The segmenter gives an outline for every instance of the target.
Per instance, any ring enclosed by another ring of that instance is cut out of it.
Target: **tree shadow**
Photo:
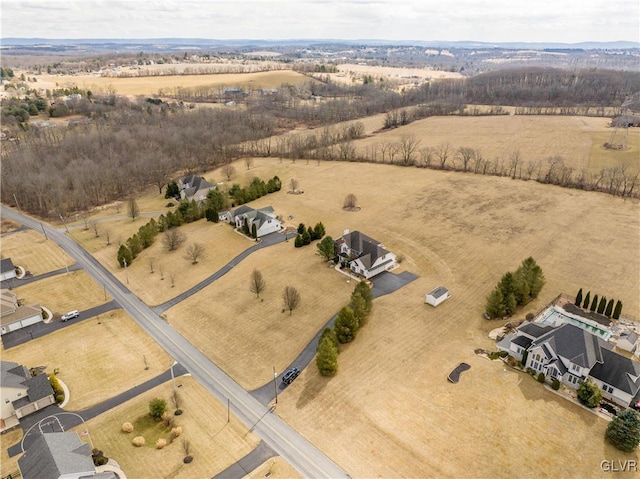
[[[325,389],[331,378],[313,375],[310,375],[307,380],[296,404],[296,409],[303,409],[307,404],[313,400]]]

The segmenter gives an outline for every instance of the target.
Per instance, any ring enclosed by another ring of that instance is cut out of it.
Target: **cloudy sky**
[[[536,42],[639,41],[640,9],[638,0],[273,0],[0,0],[1,37],[84,38],[157,38],[166,37],[222,39],[299,39],[309,38],[415,40],[471,40],[492,42],[525,41]]]

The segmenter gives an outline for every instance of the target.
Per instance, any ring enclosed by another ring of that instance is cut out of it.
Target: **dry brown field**
[[[303,162],[257,159],[251,172],[265,178],[277,173],[286,185],[290,177],[297,177],[304,195],[288,195],[282,191],[256,201],[257,206],[272,204],[279,215],[296,217],[291,223],[323,221],[330,236],[339,236],[345,228],[365,232],[405,258],[402,267],[419,275],[418,280],[394,294],[376,300],[370,322],[340,357],[340,373],[331,380],[319,378],[313,364],[285,392],[278,408],[279,414],[355,477],[542,477],[585,477],[599,475],[601,460],[627,457],[604,444],[602,437],[606,422],[545,390],[531,378],[504,369],[502,364],[474,356],[474,348],[495,348],[486,335],[499,324],[481,319],[485,298],[504,272],[515,269],[524,258],[534,256],[548,279],[541,296],[517,316],[539,309],[561,292],[573,294],[581,287],[623,300],[625,313],[639,317],[640,225],[639,202],[606,195],[508,179],[381,165]],[[286,335],[286,345],[282,341],[282,323],[268,324],[272,319],[287,321],[287,314],[260,311],[285,280],[303,290],[301,308],[290,318],[303,325],[322,324],[345,303],[344,277],[324,278],[329,271],[314,255],[315,247],[286,250],[287,243],[253,255],[214,285],[169,311],[169,321],[186,335],[201,335],[199,346],[244,386],[267,382],[272,367],[292,360],[315,330]],[[250,296],[247,279],[253,266],[263,271],[270,289],[263,304]],[[438,284],[448,287],[453,297],[435,310],[424,304],[424,294]],[[447,383],[446,376],[460,360],[473,366],[457,386]],[[341,210],[344,196],[354,192],[362,209],[356,213]],[[304,300],[310,294],[318,295],[318,306],[305,310]],[[568,461],[558,450],[570,451],[588,460]],[[227,322],[224,330],[211,331],[211,325]],[[229,329],[235,337],[222,338]],[[205,336],[216,345],[205,344]],[[330,304],[321,296],[331,296]]]
[[[157,396],[167,401],[169,411],[174,411],[171,400],[172,386],[169,381],[77,427],[76,433],[88,428],[94,446],[103,451],[105,455],[117,461],[129,479],[158,478],[187,479],[212,477],[248,454],[260,441],[253,433],[249,433],[247,427],[232,415],[229,423],[227,423],[227,407],[219,402],[195,380],[190,377],[178,377],[175,382],[182,386],[178,389],[181,402],[180,407],[185,413],[175,417],[177,425],[183,427],[183,434],[162,450],[157,449],[148,440],[145,446],[138,448],[130,444],[137,431],[128,434],[121,431],[121,425],[125,422],[134,422],[137,418],[148,414],[148,402]],[[190,453],[195,459],[189,464],[183,464],[184,455],[181,442],[183,438],[188,440],[191,448]]]
[[[76,309],[81,311],[110,301],[111,297],[82,269],[61,274],[25,285],[14,288],[14,292],[19,298],[23,298],[26,304],[38,303],[54,313],[63,314],[70,310]]]
[[[244,479],[261,479],[266,477],[273,478],[275,477],[280,478],[301,478],[300,474],[287,462],[279,456],[277,456],[267,461],[246,475]]]
[[[469,147],[479,149],[486,159],[502,158],[506,161],[513,152],[519,151],[524,162],[540,160],[544,163],[549,156],[563,156],[566,165],[574,167],[578,171],[585,169],[591,172],[597,172],[605,166],[616,166],[623,162],[635,162],[637,168],[637,160],[640,149],[640,129],[629,129],[629,149],[624,151],[615,151],[602,148],[602,144],[608,140],[613,130],[608,127],[608,118],[509,115],[505,116],[473,117],[434,117],[416,121],[406,126],[380,133],[355,143],[361,153],[365,154],[366,148],[384,141],[398,142],[403,135],[412,136],[421,141],[419,147],[433,147],[449,143],[452,158],[459,147]]]
[[[22,231],[14,232],[2,235],[0,239],[0,248],[3,258],[11,258],[14,265],[21,266],[34,275],[38,275],[63,268],[74,263],[74,260],[52,241],[48,240],[41,233],[28,229]]]
[[[95,317],[74,323],[70,322],[68,327],[21,345],[2,351],[2,360],[18,362],[28,367],[46,365],[49,373],[59,369],[59,377],[70,389],[70,400],[65,409],[72,411],[78,411],[97,404],[160,374],[168,369],[171,363],[171,357],[156,343],[122,310],[113,310]]]
[[[339,64],[337,67],[340,73],[334,74],[329,74],[332,80],[341,83],[352,84],[352,77],[361,80],[364,75],[370,75],[377,79],[383,78],[387,81],[392,81],[402,83],[410,83],[414,81],[418,81],[423,82],[429,79],[458,78],[463,78],[463,75],[457,72],[452,72],[436,70],[425,68],[391,67],[353,64]]]
[[[75,86],[92,91],[96,93],[111,91],[121,95],[147,95],[170,94],[177,87],[186,88],[227,86],[232,87],[271,88],[279,87],[284,83],[302,83],[311,80],[307,77],[291,70],[280,70],[252,73],[212,74],[208,75],[174,75],[124,78],[104,77],[90,74],[84,75],[67,75],[63,76],[49,75],[41,75],[34,87],[39,88],[59,88]]]
[[[22,438],[22,430],[18,427],[0,435],[0,473],[1,477],[5,477],[13,473],[18,471],[17,462],[20,456],[9,457],[8,454],[7,448],[19,442]]]

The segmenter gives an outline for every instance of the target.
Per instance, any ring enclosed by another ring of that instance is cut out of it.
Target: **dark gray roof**
[[[522,348],[526,349],[531,345],[532,341],[532,339],[528,337],[520,335],[518,335],[511,341],[515,344],[522,347]]]
[[[556,328],[533,341],[532,347],[539,346],[546,344],[555,354],[568,360],[577,365],[590,369],[598,362],[602,362],[602,350],[612,348],[610,344],[598,337],[578,327],[571,324],[566,323],[561,326]]]
[[[354,231],[343,236],[335,242],[339,244],[344,243],[349,247],[352,252],[362,263],[367,269],[371,267],[379,257],[383,256],[389,252],[381,246],[379,242],[358,231]]]
[[[4,258],[0,260],[0,272],[15,271],[15,267],[13,263],[12,262],[11,258]]]
[[[559,371],[563,376],[567,371],[567,370],[563,363],[560,359],[556,358],[549,363],[550,366],[555,366]]]
[[[29,372],[26,367],[13,362],[1,361],[0,364],[0,381],[3,387],[24,387],[23,383],[29,376]]]
[[[518,327],[518,331],[523,333],[532,338],[537,338],[545,334],[554,329],[553,327],[549,326],[541,326],[535,323],[529,322]]]
[[[182,184],[184,193],[186,198],[193,196],[199,190],[208,188],[210,189],[214,189],[217,187],[203,178],[196,175],[189,175],[189,176],[179,179]]]
[[[13,402],[14,409],[18,409],[46,397],[55,394],[46,374],[40,374],[23,381],[22,384],[28,388],[25,396],[21,397]]]
[[[443,286],[439,286],[434,289],[427,294],[437,299],[444,295],[448,294],[448,290],[444,287]]]
[[[23,479],[57,479],[62,475],[82,474],[93,475],[95,468],[91,455],[91,450],[88,444],[82,442],[76,432],[63,432],[61,433],[46,433],[39,436],[31,445],[18,461],[18,465]]]
[[[603,359],[603,363],[596,364],[591,371],[589,375],[620,390],[633,395],[637,394],[640,387],[640,364],[628,358],[609,350],[602,350]]]
[[[561,308],[568,312],[582,317],[593,321],[608,327],[611,325],[612,321],[605,316],[594,312],[584,310],[578,307],[571,303],[566,303]]]
[[[638,334],[633,331],[623,331],[620,335],[620,340],[625,339],[631,343],[631,344],[635,344],[636,343],[638,339]]]

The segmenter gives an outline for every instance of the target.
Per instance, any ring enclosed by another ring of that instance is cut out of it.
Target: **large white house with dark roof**
[[[180,178],[177,183],[180,190],[180,195],[181,199],[200,201],[204,201],[207,197],[209,191],[216,189],[216,185],[214,185],[203,178],[196,175],[188,175],[190,176]]]
[[[358,231],[350,232],[346,229],[343,235],[335,240],[335,251],[341,262],[346,263],[353,272],[369,279],[382,272],[393,269],[397,266],[397,259],[395,254],[385,249],[383,245],[379,242]]]
[[[498,349],[507,352],[512,356],[523,362],[525,367],[544,374],[547,378],[556,379],[567,386],[578,389],[580,381],[590,379],[601,388],[603,397],[624,407],[636,406],[640,400],[640,363],[613,352],[613,344],[592,333],[587,330],[573,324],[565,323],[559,326],[543,325],[533,322],[525,322],[514,331],[497,344]]]
[[[246,222],[250,232],[255,224],[256,230],[256,237],[258,238],[270,233],[276,232],[281,229],[281,222],[276,217],[273,207],[269,206],[258,209],[255,209],[246,205],[242,205],[234,210],[228,218],[233,220],[237,228],[242,228]]]
[[[19,421],[22,417],[42,409],[54,403],[54,392],[46,374],[37,375],[32,377],[27,368],[14,362],[0,361],[0,382],[2,386],[0,397],[0,432],[19,425]]]

